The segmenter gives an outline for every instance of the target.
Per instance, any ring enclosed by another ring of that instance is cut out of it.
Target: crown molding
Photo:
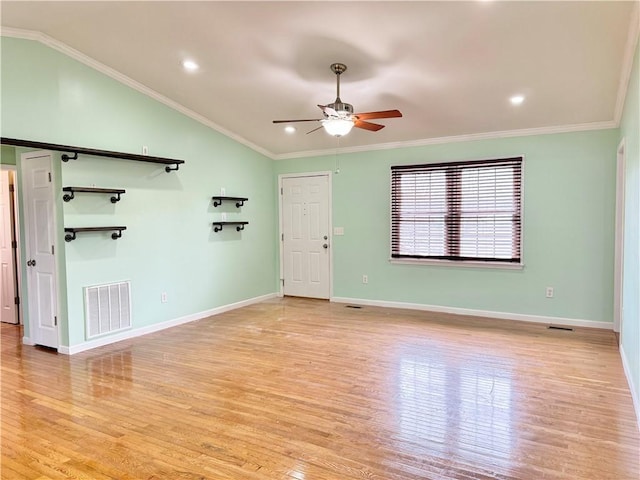
[[[632,73],[635,52],[640,34],[640,2],[636,1],[634,3],[623,60],[618,91],[614,113],[614,120],[617,126],[619,126],[622,116],[629,84]]]
[[[72,58],[149,97],[265,156],[273,160],[282,160],[349,153],[355,153],[426,146],[431,145],[538,135],[542,135],[617,128],[620,121],[633,64],[634,54],[640,31],[640,8],[636,1],[631,21],[616,104],[614,120],[582,124],[564,125],[461,135],[348,147],[295,152],[282,154],[275,154],[230,131],[169,98],[65,44],[41,32],[7,27],[0,27],[1,36],[37,41]]]
[[[182,105],[168,98],[143,84],[136,81],[114,69],[103,64],[64,43],[57,40],[41,32],[5,27],[1,27],[0,32],[1,36],[37,41],[74,59],[141,93],[206,126],[273,160],[274,154],[235,133],[230,131]]]
[[[356,153],[372,151],[426,146],[432,145],[507,138],[527,136],[578,132],[583,131],[612,129],[619,126],[612,120],[608,121],[581,124],[567,125],[492,132],[442,137],[400,142],[393,142],[380,144],[318,150],[275,155],[273,160],[284,160],[301,158],[349,153]]]

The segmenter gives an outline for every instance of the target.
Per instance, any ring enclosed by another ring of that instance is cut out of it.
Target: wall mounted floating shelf
[[[239,231],[244,230],[245,225],[246,225],[250,222],[246,221],[234,221],[226,222],[228,221],[224,221],[220,222],[213,222],[213,224],[214,232],[218,232],[222,230],[225,225],[234,225],[236,226],[236,230]]]
[[[75,198],[75,193],[90,193],[109,194],[113,194],[118,196],[111,196],[111,203],[116,203],[121,200],[121,195],[127,192],[123,189],[109,189],[105,188],[85,187],[64,187],[62,190],[70,193],[63,195],[63,201],[68,202]]]
[[[65,241],[70,242],[76,239],[76,233],[90,232],[113,231],[111,237],[114,241],[122,237],[122,231],[128,228],[125,226],[108,226],[104,227],[68,227],[64,229],[67,234],[65,236]]]
[[[226,200],[229,201],[235,201],[236,203],[236,207],[239,208],[244,205],[244,201],[248,201],[248,198],[242,197],[219,196],[218,196],[213,196],[212,198],[213,202],[213,206],[216,207],[222,204],[222,202]]]
[[[180,165],[186,162],[183,160],[119,152],[81,147],[47,143],[0,137],[0,143],[5,145],[66,152],[73,152],[72,156],[66,153],[61,156],[63,162],[77,159],[79,154],[143,162],[160,164],[165,165],[165,172],[169,172],[178,170]]]

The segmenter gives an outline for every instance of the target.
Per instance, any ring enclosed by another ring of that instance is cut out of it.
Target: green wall
[[[16,155],[15,148],[10,146],[1,145],[0,156],[0,163],[4,165],[16,165]]]
[[[341,172],[333,175],[333,227],[344,227],[344,236],[333,237],[334,273],[334,296],[352,298],[567,318],[612,323],[613,248],[615,195],[615,155],[618,137],[617,130],[598,131],[454,143],[448,144],[321,157],[277,161],[276,174],[311,171],[334,170],[337,161]],[[523,257],[525,266],[522,270],[390,264],[390,165],[525,155],[524,178],[524,216]],[[547,285],[555,288],[555,298],[544,298]],[[362,274],[368,274],[368,284],[362,284]]]
[[[167,175],[160,166],[145,163],[81,156],[79,160],[61,164],[58,154],[54,155],[60,240],[63,226],[127,225],[122,239],[114,241],[106,234],[85,234],[69,244],[61,240],[59,247],[64,250],[58,258],[61,267],[62,345],[75,346],[85,342],[83,287],[124,280],[132,281],[133,328],[141,328],[275,292],[277,288],[275,187],[273,183],[273,162],[262,155],[68,57],[36,42],[9,38],[2,38],[2,136],[6,137],[135,153],[140,153],[143,145],[148,146],[150,155],[183,159],[187,162],[178,171]],[[127,189],[121,202],[113,205],[108,196],[80,194],[70,203],[62,202],[61,186],[93,186]],[[210,222],[220,219],[222,212],[227,212],[228,220],[241,219],[251,222],[242,233],[229,229],[214,234]],[[212,207],[211,196],[219,194],[222,186],[228,195],[250,197],[244,207]],[[161,303],[161,292],[167,292],[168,303]]]
[[[640,262],[640,119],[640,85],[639,81],[640,71],[640,47],[636,46],[633,69],[627,93],[620,129],[620,137],[625,139],[626,170],[625,183],[625,204],[623,294],[622,345],[626,360],[629,367],[635,393],[636,402],[640,402]]]

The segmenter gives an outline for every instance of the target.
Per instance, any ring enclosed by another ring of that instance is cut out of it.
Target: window
[[[391,258],[396,259],[429,259],[459,261],[475,261],[521,263],[521,187],[522,157],[506,159],[397,166],[391,166]]]

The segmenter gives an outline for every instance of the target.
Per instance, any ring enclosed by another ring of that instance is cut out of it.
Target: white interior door
[[[0,287],[0,321],[14,324],[18,324],[18,317],[16,283],[16,266],[14,260],[14,252],[13,223],[9,176],[10,172],[7,170],[0,170]]]
[[[58,347],[56,266],[54,257],[55,237],[54,197],[52,179],[52,159],[50,154],[34,153],[22,156],[23,197],[25,206],[27,275],[29,313],[30,339],[33,343],[54,348]]]
[[[282,179],[282,210],[283,274],[284,283],[283,288],[284,295],[308,297],[326,299],[330,298],[330,241],[329,202],[329,174],[316,176],[286,177]]]

